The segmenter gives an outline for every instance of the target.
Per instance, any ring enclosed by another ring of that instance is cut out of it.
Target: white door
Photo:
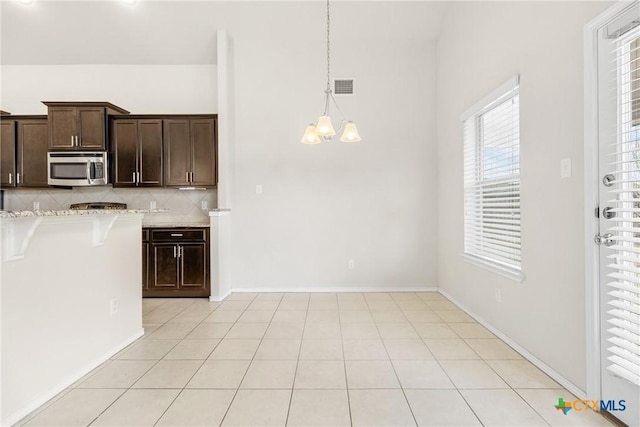
[[[640,426],[640,54],[640,8],[637,0],[601,28],[598,34],[598,80],[599,212],[599,233],[596,237],[599,249],[601,398],[609,413],[630,426]]]

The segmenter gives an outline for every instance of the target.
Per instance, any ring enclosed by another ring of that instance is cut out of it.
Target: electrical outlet
[[[119,309],[119,304],[118,299],[112,299],[110,302],[110,313],[112,316],[118,313]]]
[[[355,269],[355,261],[354,259],[350,259],[348,262],[348,269]]]
[[[502,301],[501,294],[501,290],[498,288],[496,288],[495,291],[495,298],[498,303],[501,303]]]
[[[201,203],[201,209],[206,211],[207,209],[208,211],[208,201],[204,200],[202,200]]]
[[[150,208],[151,210],[155,210],[157,206],[156,201],[151,201],[150,204]]]
[[[262,185],[258,184],[257,186],[256,184],[256,194],[261,194],[263,193],[263,189]]]
[[[563,179],[571,177],[572,173],[572,169],[571,158],[562,158],[560,164],[560,174]]]
[[[40,206],[39,202],[35,201],[33,203],[33,210],[36,211],[40,210]]]

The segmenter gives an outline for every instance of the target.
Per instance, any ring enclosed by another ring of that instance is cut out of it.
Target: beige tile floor
[[[221,303],[212,303],[204,299],[147,299],[143,301],[145,335],[19,423],[26,426],[382,426],[570,426],[610,426],[605,419],[594,413],[562,413],[553,408],[559,396],[569,401],[576,398],[438,293],[240,293],[231,296]]]

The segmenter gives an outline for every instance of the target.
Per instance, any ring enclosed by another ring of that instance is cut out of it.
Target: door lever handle
[[[598,245],[605,245],[606,247],[610,247],[614,245],[615,243],[613,239],[612,240],[613,235],[611,233],[607,233],[603,235],[597,234],[594,238],[594,242]]]

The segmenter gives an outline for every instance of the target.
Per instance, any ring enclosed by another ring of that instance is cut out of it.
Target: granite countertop
[[[190,223],[186,222],[164,223],[151,223],[142,221],[144,222],[142,224],[143,228],[208,228],[210,225],[210,223]]]
[[[43,217],[60,216],[64,216],[68,217],[73,216],[108,215],[129,214],[165,213],[170,211],[167,209],[131,209],[117,210],[113,209],[107,210],[70,210],[57,210],[17,211],[0,211],[0,218],[11,218],[32,217],[39,216]]]

